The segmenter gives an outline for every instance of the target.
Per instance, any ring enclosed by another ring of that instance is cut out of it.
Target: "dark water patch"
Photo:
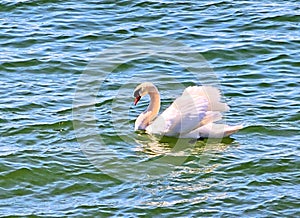
[[[292,136],[296,134],[297,134],[297,128],[295,129],[291,127],[290,128],[275,126],[277,125],[271,125],[268,123],[267,123],[264,125],[248,126],[245,128],[243,130],[244,133],[254,133],[257,135],[259,135],[261,133],[271,136],[280,137],[278,136],[284,137],[282,136],[288,137]]]
[[[266,18],[262,18],[262,20],[270,22],[270,21],[273,22],[284,22],[282,23],[290,22],[294,22],[299,23],[300,21],[300,20],[299,16],[295,14],[290,14],[292,15],[279,15],[271,16]]]

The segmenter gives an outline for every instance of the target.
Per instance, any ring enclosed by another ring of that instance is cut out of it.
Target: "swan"
[[[229,110],[229,106],[225,103],[220,102],[221,97],[220,92],[217,88],[210,86],[191,86],[186,88],[181,96],[176,99],[167,109],[158,116],[160,108],[160,95],[156,86],[150,82],[144,82],[136,87],[133,94],[135,98],[134,105],[136,105],[142,97],[148,94],[150,97],[150,103],[147,109],[138,116],[135,122],[135,131],[139,130],[143,130],[150,134],[162,136],[167,136],[181,138],[190,138],[194,139],[205,138],[221,138],[226,137],[234,133],[243,128],[242,125],[231,126],[224,124],[215,122],[222,119],[222,112],[225,112]]]

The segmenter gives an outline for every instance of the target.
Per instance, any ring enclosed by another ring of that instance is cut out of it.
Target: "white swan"
[[[148,94],[150,95],[150,103],[147,109],[139,115],[135,122],[135,130],[145,130],[149,134],[161,135],[182,138],[192,138],[196,139],[201,138],[222,138],[232,134],[244,127],[241,125],[233,126],[229,126],[225,124],[217,124],[213,122],[223,119],[221,113],[229,110],[228,104],[220,102],[221,95],[219,89],[209,86],[194,86],[186,88],[181,96],[176,99],[162,114],[157,117],[160,107],[160,95],[156,86],[149,82],[145,82],[136,87],[134,94],[135,99],[134,104],[135,106],[142,97]]]

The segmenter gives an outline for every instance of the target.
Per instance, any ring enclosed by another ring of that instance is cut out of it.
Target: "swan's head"
[[[135,106],[141,98],[142,97],[148,94],[149,93],[155,91],[153,92],[158,92],[157,87],[156,89],[155,85],[150,82],[146,82],[142,83],[135,88],[134,93],[135,94],[133,94],[135,98],[134,103]]]

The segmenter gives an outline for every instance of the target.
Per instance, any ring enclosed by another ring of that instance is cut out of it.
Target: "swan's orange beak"
[[[134,101],[134,105],[136,105],[141,98],[141,96],[137,96]]]

